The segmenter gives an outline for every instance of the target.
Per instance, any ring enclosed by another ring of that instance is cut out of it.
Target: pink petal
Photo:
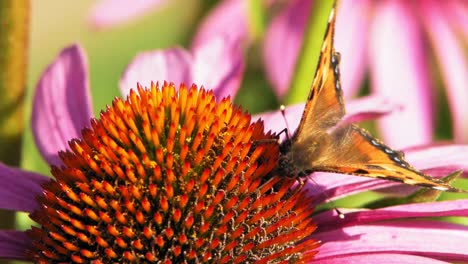
[[[204,85],[205,89],[213,89],[217,98],[223,98],[229,96],[234,98],[241,84],[243,72],[245,67],[243,58],[243,54],[239,43],[231,39],[227,36],[223,37],[219,36],[204,42],[203,45],[199,45],[194,51],[194,57],[192,67],[192,82],[200,86]]]
[[[366,191],[373,190],[395,186],[402,184],[397,182],[375,179],[373,178],[333,173],[315,172],[309,176],[306,182],[306,189],[308,193],[313,199],[313,204],[317,205],[344,197],[359,193]]]
[[[62,51],[53,63],[46,69],[37,85],[33,101],[32,122],[32,129],[36,143],[43,157],[51,164],[59,164],[58,151],[66,149],[68,140],[78,137],[82,128],[88,125],[89,121],[93,114],[89,87],[88,66],[86,55],[83,49],[77,45],[72,45]]]
[[[316,261],[342,256],[361,254],[378,253],[399,253],[430,257],[450,261],[468,261],[468,254],[466,243],[468,236],[468,227],[454,224],[437,221],[394,221],[380,224],[351,226],[318,234],[312,237],[324,242],[315,258]]]
[[[400,148],[415,145],[420,145],[430,142],[432,137],[432,117],[430,88],[426,57],[424,51],[421,33],[414,15],[407,2],[399,1],[381,1],[375,11],[374,22],[371,28],[371,39],[370,56],[372,87],[374,91],[403,106],[403,110],[395,113],[379,120],[379,126],[386,143],[395,148]]]
[[[350,264],[373,263],[386,264],[393,264],[397,263],[402,264],[437,264],[450,263],[448,262],[440,261],[435,259],[417,256],[406,254],[399,254],[377,253],[365,253],[363,254],[351,255],[330,257],[330,258],[320,260],[320,264],[339,264],[343,263]]]
[[[89,23],[98,29],[106,29],[132,20],[140,17],[152,11],[154,11],[160,8],[170,1],[164,0],[101,0],[93,6],[88,18]]]
[[[28,235],[24,232],[18,231],[14,231],[0,230],[0,259],[29,260],[26,255],[26,250],[31,248],[32,242]]]
[[[445,145],[429,145],[424,147],[412,148],[405,151],[406,160],[415,167],[425,171],[444,168],[450,172],[461,169],[468,173],[468,145],[462,145],[449,144]],[[440,174],[436,176],[444,176]]]
[[[192,41],[192,50],[194,50],[205,41],[215,36],[228,36],[233,40],[243,43],[249,41],[249,37],[247,21],[247,13],[248,3],[247,1],[231,0],[223,0],[203,19]]]
[[[347,226],[383,221],[401,219],[432,217],[455,216],[464,217],[468,216],[468,200],[464,200],[460,200],[437,202],[410,204],[399,205],[373,210],[359,209],[361,210],[349,209],[341,209],[339,210],[346,214],[344,219],[337,217],[335,211],[327,211],[314,216],[314,222],[316,222],[319,228],[316,232],[318,233]]]
[[[371,2],[367,0],[357,2],[352,0],[343,0],[340,4],[337,15],[335,39],[335,48],[341,55],[340,69],[342,85],[344,90],[345,97],[355,96],[363,80],[367,63],[367,54],[366,56],[370,20]]]
[[[263,56],[266,73],[278,97],[284,96],[290,83],[296,63],[302,44],[303,36],[306,26],[307,19],[310,13],[312,1],[308,0],[298,0],[294,1],[290,1],[284,10],[272,20],[271,24],[267,30],[264,43]]]
[[[353,123],[368,120],[376,119],[389,114],[393,112],[401,109],[401,107],[388,99],[378,95],[369,95],[371,96],[362,97],[357,99],[351,100],[346,105],[346,114],[341,122],[344,123]]]
[[[130,89],[136,89],[137,82],[141,84],[144,87],[150,87],[152,81],[162,83],[165,81],[174,83],[178,87],[180,83],[184,83],[188,85],[192,85],[191,70],[190,65],[192,61],[192,57],[190,53],[181,48],[171,48],[173,49],[151,51],[138,54],[127,67],[119,82],[121,92],[124,97],[129,94]]]
[[[467,87],[468,81],[468,63],[465,50],[462,44],[462,39],[457,40],[456,36],[448,24],[451,14],[442,13],[440,7],[440,2],[436,1],[425,1],[422,5],[424,13],[422,17],[430,34],[431,41],[435,49],[437,58],[440,64],[440,68],[445,85],[447,88],[447,94],[450,107],[452,114],[452,119],[454,126],[454,136],[456,141],[461,142],[468,142],[468,91]]]
[[[38,202],[36,201],[36,197],[42,194],[43,189],[40,185],[50,180],[49,178],[36,173],[24,171],[20,169],[9,167],[1,163],[0,164],[0,178],[2,185],[0,188],[0,208],[15,211],[31,212],[38,208]]]

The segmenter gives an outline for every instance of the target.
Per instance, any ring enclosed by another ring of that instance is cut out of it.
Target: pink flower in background
[[[463,40],[467,39],[468,5],[463,1],[360,1],[342,0],[338,11],[335,43],[337,51],[341,53],[342,59],[340,64],[343,88],[347,97],[355,95],[361,84],[367,69],[370,71],[371,90],[403,106],[401,110],[380,120],[379,124],[386,143],[397,148],[428,143],[432,140],[434,116],[433,91],[435,78],[431,73],[428,45],[432,46],[446,91],[454,127],[454,139],[459,142],[468,142],[468,90],[465,86],[468,82],[468,62],[463,47]],[[305,26],[312,1],[308,0],[297,0],[289,2],[285,9],[273,19],[265,37],[264,56],[267,73],[279,97],[286,92],[299,51]]]
[[[162,7],[170,1],[166,0],[100,0],[93,6],[88,19],[90,24],[97,29],[104,29],[113,27],[117,25],[125,23],[137,18],[147,12],[157,10]]]
[[[231,39],[239,41],[243,44],[251,42],[248,26],[248,1],[230,0],[222,0],[203,18],[192,41],[192,45],[196,46],[203,42],[206,39],[213,36],[222,35],[229,35]]]
[[[163,83],[166,79],[174,83],[184,83],[188,85],[195,83],[203,84],[205,88],[214,90],[217,98],[221,98],[229,96],[233,98],[239,89],[245,67],[244,64],[243,52],[238,42],[230,40],[230,38],[219,35],[216,37],[212,37],[196,46],[190,52],[184,49],[179,47],[162,50],[157,50],[139,53],[130,63],[121,78],[119,86],[123,95],[126,96],[131,88],[135,88],[135,84],[138,82],[143,86],[150,87],[151,81]]]

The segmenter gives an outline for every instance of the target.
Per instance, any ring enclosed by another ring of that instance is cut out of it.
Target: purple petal
[[[436,52],[435,53],[440,64],[440,68],[445,85],[447,88],[447,95],[452,115],[452,119],[454,127],[454,137],[457,142],[468,142],[468,91],[467,87],[468,81],[468,63],[464,47],[462,44],[462,39],[457,40],[456,36],[447,23],[450,19],[451,14],[445,14],[441,12],[440,2],[436,1],[427,1],[422,5],[424,14],[422,17],[430,34],[429,35]]]
[[[357,99],[351,100],[346,105],[346,114],[341,122],[344,123],[353,123],[368,120],[376,119],[391,113],[391,112],[400,110],[402,107],[381,96],[375,95],[363,97]]]
[[[426,57],[424,51],[421,33],[414,15],[409,8],[409,3],[402,1],[381,1],[375,11],[374,22],[371,28],[371,41],[370,56],[372,87],[376,93],[381,94],[404,107],[402,111],[394,113],[379,120],[379,126],[386,143],[395,148],[424,144],[430,142],[432,137],[432,117],[430,88]]]
[[[150,87],[152,81],[162,83],[165,81],[174,83],[177,87],[180,83],[184,83],[188,85],[192,85],[191,70],[190,65],[192,61],[192,57],[190,53],[181,48],[171,48],[173,49],[151,51],[138,54],[127,67],[123,75],[122,76],[119,84],[121,92],[124,97],[129,94],[130,89],[135,89],[138,82],[144,87]]]
[[[109,28],[129,21],[138,18],[151,11],[155,11],[168,2],[167,0],[101,0],[93,6],[88,19],[90,24],[99,29]]]
[[[425,171],[435,171],[443,169],[446,171],[452,172],[456,170],[463,170],[468,174],[468,145],[462,145],[448,144],[446,145],[430,145],[423,147],[409,149],[405,151],[406,160],[415,167]],[[430,175],[442,176],[447,173],[441,174],[432,174]]]
[[[334,211],[326,211],[313,217],[319,228],[316,232],[318,233],[347,226],[390,220],[414,218],[431,217],[456,216],[463,217],[468,216],[468,200],[456,200],[454,201],[433,202],[427,203],[407,204],[383,208],[381,209],[371,210],[351,211],[355,209],[350,209],[350,212],[346,212],[347,209],[341,209],[339,210],[346,214],[344,219],[339,218]]]
[[[312,1],[308,0],[295,0],[290,2],[282,12],[273,19],[266,33],[264,44],[263,55],[264,63],[267,77],[271,82],[278,97],[284,96],[287,90],[295,68],[297,57],[301,48],[304,33],[306,26],[307,19],[310,13]]]
[[[1,163],[0,164],[0,177],[2,184],[0,188],[0,208],[8,210],[17,211],[32,212],[37,209],[39,205],[36,200],[37,196],[42,194],[42,186],[40,185],[50,180],[45,176],[31,172],[24,171],[16,168],[9,167]]]
[[[450,263],[448,262],[440,261],[435,259],[418,256],[411,255],[407,254],[399,254],[377,253],[366,253],[362,254],[341,256],[336,256],[325,259],[321,259],[320,262],[322,264],[339,264],[343,263],[350,264],[372,263],[387,264],[393,264],[397,263],[402,264],[439,264]]]
[[[318,172],[314,172],[307,180],[305,188],[310,196],[313,197],[313,204],[317,205],[351,195],[367,191],[390,187],[401,184],[396,182],[383,180],[379,180],[372,178],[332,173]]]
[[[223,98],[229,96],[234,97],[240,87],[243,73],[245,67],[243,58],[243,54],[239,42],[232,40],[227,36],[224,37],[218,36],[205,41],[203,45],[199,45],[194,51],[194,61],[192,67],[192,82],[193,82],[200,86],[204,85],[205,89],[213,89],[217,98]]]
[[[461,225],[454,224],[437,221],[394,221],[380,224],[351,226],[314,235],[313,238],[324,242],[314,260],[319,261],[330,258],[359,254],[378,253],[399,253],[416,255],[430,257],[450,261],[468,261],[468,254],[466,243],[468,236],[468,227]]]
[[[203,42],[215,36],[229,36],[230,39],[238,41],[242,43],[249,41],[249,37],[247,21],[247,13],[248,3],[247,1],[231,0],[223,0],[203,19],[192,41],[192,50],[195,50],[199,45],[203,45]]]
[[[342,85],[344,90],[345,97],[349,97],[356,94],[363,80],[367,63],[367,58],[366,53],[367,49],[370,14],[371,2],[367,0],[357,2],[352,0],[342,0],[337,15],[335,41],[335,48],[341,55],[340,69]]]
[[[39,150],[48,163],[53,164],[59,164],[58,151],[66,149],[68,140],[79,136],[81,129],[88,125],[89,121],[93,114],[89,87],[88,66],[86,55],[83,49],[77,45],[72,45],[62,51],[53,63],[46,69],[37,85],[33,101],[32,120],[32,128],[35,140]]]
[[[29,260],[26,255],[26,250],[31,248],[32,243],[29,237],[25,232],[17,231],[12,231],[0,230],[0,259]]]

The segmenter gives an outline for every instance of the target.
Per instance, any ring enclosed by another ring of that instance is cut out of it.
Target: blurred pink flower
[[[91,9],[88,19],[89,23],[94,27],[98,29],[106,29],[128,22],[141,16],[148,12],[157,10],[169,2],[168,0],[99,0]]]
[[[402,205],[371,210],[358,209],[354,210],[339,209],[347,214],[344,220],[335,215],[333,210],[314,215],[319,228],[309,239],[319,239],[323,242],[315,259],[325,263],[340,263],[353,261],[357,263],[381,261],[404,263],[444,263],[441,261],[468,261],[468,252],[465,245],[468,234],[468,227],[461,225],[420,219],[447,216],[468,216],[468,199],[452,201]],[[43,74],[38,84],[34,98],[33,117],[33,128],[36,141],[46,160],[52,164],[59,165],[57,151],[66,149],[68,140],[79,135],[80,129],[88,125],[91,115],[86,58],[82,49],[77,46],[73,46],[64,50]],[[3,184],[0,188],[0,208],[14,211],[33,212],[40,206],[36,198],[44,194],[42,185],[50,180],[45,176],[0,164],[0,178]],[[305,183],[315,205],[357,193],[396,185],[399,183],[353,176],[325,173],[315,173],[313,177],[314,181]],[[444,145],[423,147],[406,151],[407,159],[417,167],[436,176],[445,175],[447,170],[460,169],[468,170],[468,145]],[[26,250],[31,248],[31,239],[24,231],[14,230],[0,230],[0,258],[29,260]],[[360,120],[381,115],[392,110],[393,106],[380,107],[386,100],[370,97],[348,105],[348,120]],[[274,128],[284,119],[276,112],[259,115],[265,120],[265,130]],[[288,108],[286,114],[300,117],[301,106]],[[295,129],[297,122],[291,119],[291,129]],[[68,204],[73,213],[77,213],[76,208]]]
[[[342,0],[338,12],[336,30],[336,50],[342,54],[341,67],[342,82],[346,98],[355,95],[361,84],[368,67],[370,72],[371,88],[374,93],[379,94],[403,106],[401,110],[380,120],[379,124],[386,142],[390,145],[397,148],[428,143],[432,140],[434,115],[432,98],[434,85],[431,79],[430,53],[427,48],[428,44],[432,45],[446,91],[454,127],[454,139],[459,142],[468,142],[468,90],[465,86],[468,82],[468,62],[462,45],[467,38],[468,4],[464,1],[388,1],[362,1]],[[302,41],[302,37],[312,1],[308,0],[292,0],[272,21],[265,37],[264,56],[267,74],[279,96],[285,95]]]
[[[191,52],[179,47],[169,49],[148,51],[139,54],[130,62],[121,78],[119,86],[123,95],[126,96],[131,88],[136,88],[135,85],[138,82],[143,86],[149,87],[152,81],[161,83],[168,79],[174,83],[183,83],[190,85],[193,83],[203,84],[206,89],[214,90],[217,98],[221,98],[229,96],[234,97],[240,87],[245,66],[244,63],[243,52],[238,42],[226,37],[220,35],[207,39],[198,45],[193,47]]]

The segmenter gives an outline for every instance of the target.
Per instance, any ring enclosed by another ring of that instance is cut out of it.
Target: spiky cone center
[[[30,258],[38,263],[137,263],[146,262],[169,263],[278,263],[288,261],[304,262],[312,258],[318,245],[316,241],[303,239],[314,231],[315,226],[310,219],[312,211],[309,200],[304,191],[289,178],[272,175],[280,152],[274,135],[265,132],[261,121],[251,123],[251,117],[225,99],[217,103],[213,93],[193,86],[189,89],[181,85],[177,92],[174,86],[165,83],[161,89],[153,85],[150,90],[138,86],[138,92],[132,91],[126,100],[115,99],[112,105],[102,112],[99,119],[92,119],[91,128],[82,129],[82,138],[70,141],[70,150],[59,153],[64,165],[52,168],[53,179],[45,185],[43,195],[37,199],[42,207],[30,216],[41,226],[32,228],[28,233],[33,240],[33,247],[29,252]]]

